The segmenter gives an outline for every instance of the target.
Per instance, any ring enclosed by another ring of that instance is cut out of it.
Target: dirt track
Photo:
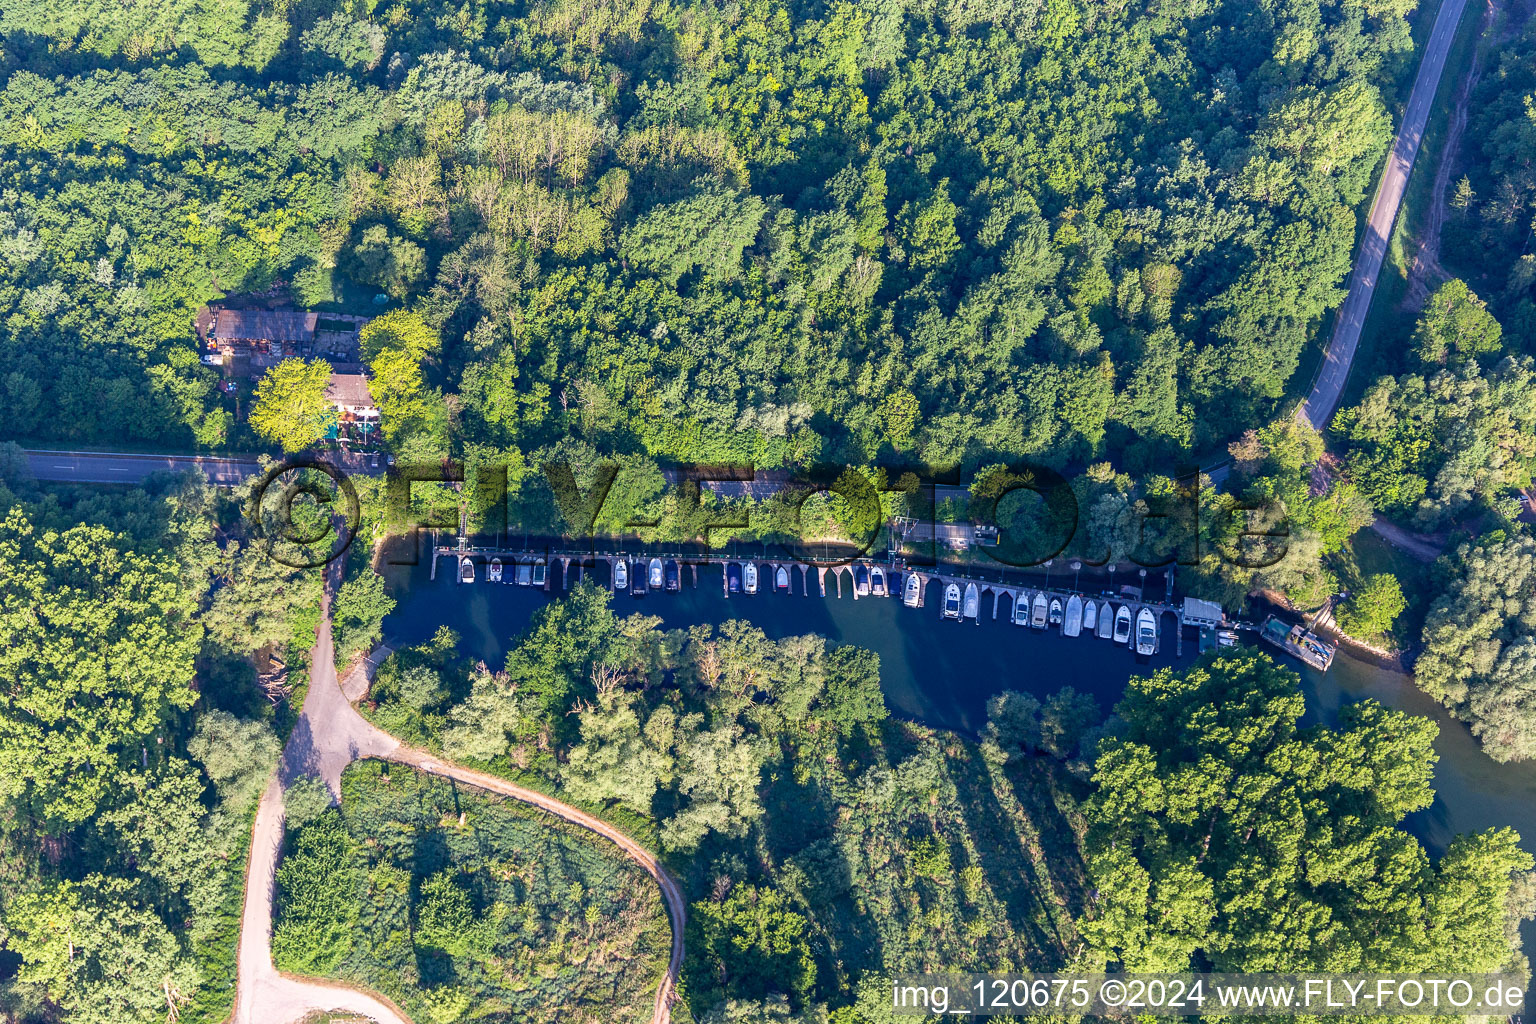
[[[323,778],[335,799],[340,799],[340,776],[347,765],[360,758],[381,757],[529,804],[608,839],[656,880],[668,909],[673,933],[668,969],[658,988],[651,1024],[668,1024],[684,953],[685,902],[681,890],[650,851],[619,829],[556,798],[447,762],[424,751],[408,747],[365,720],[343,695],[334,663],[328,592],[317,639],[311,658],[310,684],[299,720],[289,738],[277,772],[261,798],[253,833],[240,937],[236,1002],[232,1024],[291,1024],[316,1011],[335,1010],[364,1015],[384,1024],[412,1024],[404,1012],[388,1000],[338,984],[283,975],[273,967],[270,944],[276,868],[283,837],[283,790],[303,774]]]

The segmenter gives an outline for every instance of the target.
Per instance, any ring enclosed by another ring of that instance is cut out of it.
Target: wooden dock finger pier
[[[809,597],[814,585],[818,596],[827,597],[829,582],[834,597],[842,598],[845,576],[854,601],[877,596],[859,593],[855,573],[861,567],[866,574],[878,567],[887,577],[887,593],[877,598],[901,601],[907,577],[918,577],[917,608],[927,607],[930,590],[936,586],[940,595],[950,583],[964,591],[969,584],[977,587],[979,600],[974,622],[986,613],[990,593],[990,617],[997,620],[1005,596],[1011,609],[1042,596],[1048,603],[1057,599],[1064,605],[1074,596],[1128,609],[1133,621],[1144,607],[1157,616],[1160,647],[1166,634],[1164,616],[1172,616],[1177,623],[1172,631],[1176,656],[1183,656],[1184,610],[1176,604],[1144,600],[1139,588],[1123,588],[1120,593],[1075,591],[972,577],[933,566],[910,567],[898,560],[858,559],[825,565],[769,557],[745,558],[740,556],[657,551],[644,553],[472,547],[461,538],[458,544],[433,546],[431,578],[436,580],[438,559],[447,559],[455,571],[455,579],[462,579],[459,568],[465,558],[475,563],[474,586],[487,579],[484,568],[493,559],[500,559],[509,584],[517,577],[516,566],[542,560],[547,568],[541,590],[568,590],[584,578],[615,591],[615,565],[625,560],[631,580],[645,579],[651,559],[676,564],[678,586],[698,587],[700,566],[720,567],[723,598],[753,596],[729,589],[732,565],[743,571],[748,563],[758,566],[759,596],[782,595],[773,584],[781,567],[789,577],[788,594]],[[1059,623],[1047,627],[1059,631]]]

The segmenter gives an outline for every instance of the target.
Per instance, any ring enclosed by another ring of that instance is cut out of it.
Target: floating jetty
[[[1300,625],[1290,625],[1272,614],[1265,621],[1259,631],[1260,638],[1267,643],[1300,660],[1307,665],[1320,671],[1328,671],[1336,652],[1336,647],[1327,643]]]

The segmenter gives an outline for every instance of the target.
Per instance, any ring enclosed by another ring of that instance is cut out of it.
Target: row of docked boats
[[[544,588],[547,579],[548,565],[544,558],[515,560],[510,564],[511,573],[506,572],[508,568],[498,556],[490,560],[486,567],[486,583],[503,583]],[[459,566],[459,583],[472,583],[476,582],[476,570],[474,561],[469,556],[461,556]]]
[[[788,593],[791,589],[791,579],[788,567],[783,565],[762,565],[750,561],[743,563],[732,562],[726,564],[724,586],[727,593],[743,593],[755,596],[771,583],[771,589],[777,592]]]
[[[681,590],[681,563],[675,559],[652,558],[648,560],[619,558],[613,562],[612,585],[616,592],[627,592],[636,597],[644,596],[648,590],[674,592]],[[788,567],[731,562],[726,565],[725,588],[729,593],[757,594],[770,585],[773,590],[787,593],[792,589]]]
[[[1015,599],[1012,620],[1015,625],[1041,629],[1056,626],[1065,637],[1076,637],[1085,634],[1111,640],[1118,645],[1134,646],[1138,654],[1149,655],[1156,653],[1159,645],[1157,614],[1151,609],[1144,606],[1133,615],[1130,607],[1071,594],[1064,603],[1060,597],[1040,592],[1023,592]],[[955,581],[945,585],[941,614],[946,619],[979,619],[980,588],[973,581],[963,588]]]

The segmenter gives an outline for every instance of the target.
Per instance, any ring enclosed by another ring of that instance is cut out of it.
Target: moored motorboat
[[[862,597],[870,595],[870,580],[868,570],[862,565],[856,565],[853,570],[855,594]]]
[[[950,583],[945,586],[942,614],[943,618],[959,620],[961,607],[961,594],[959,585]]]
[[[520,561],[517,565],[514,574],[516,584],[520,586],[529,586],[532,582],[532,567],[530,563],[526,561]]]
[[[487,569],[487,582],[497,583],[502,581],[503,577],[503,568],[501,560],[499,558],[492,558]]]
[[[680,567],[678,561],[669,559],[664,565],[665,589],[670,592],[680,591]]]
[[[790,576],[787,568],[782,565],[776,568],[775,577],[775,586],[776,590],[787,593],[790,591]]]
[[[613,574],[613,585],[616,591],[628,590],[629,578],[627,559],[619,559],[614,563]]]
[[[1012,619],[1013,623],[1018,626],[1029,626],[1029,611],[1030,603],[1028,594],[1021,592],[1015,599],[1013,608]]]
[[[888,593],[885,571],[880,566],[872,566],[870,572],[870,580],[871,592],[873,596],[886,597]]]
[[[1031,607],[1031,624],[1033,628],[1045,628],[1047,624],[1048,603],[1044,594],[1037,592],[1034,596]]]
[[[648,568],[649,574],[649,588],[655,590],[661,590],[664,584],[664,574],[662,561],[658,558],[654,558],[650,560]]]
[[[547,573],[548,567],[546,562],[542,557],[534,561],[532,565],[531,578],[531,584],[536,587],[544,587],[547,580]]]
[[[1329,669],[1337,649],[1300,625],[1292,626],[1274,615],[1270,615],[1258,630],[1260,639],[1301,660],[1312,667],[1325,672]]]
[[[921,577],[915,573],[908,573],[903,586],[903,603],[910,608],[918,608],[921,598]]]
[[[638,598],[644,597],[647,591],[647,575],[641,564],[637,562],[631,575],[631,596]]]
[[[1062,603],[1056,598],[1051,598],[1049,605],[1049,625],[1059,625],[1062,623],[1063,615]]]
[[[962,617],[979,620],[979,589],[975,583],[968,583],[964,592]]]
[[[1113,611],[1109,602],[1105,600],[1100,607],[1096,632],[1097,637],[1107,639],[1111,637],[1113,625]]]
[[[1083,622],[1083,631],[1091,635],[1094,631],[1097,625],[1097,605],[1094,600],[1090,599],[1084,603]]]
[[[727,567],[726,572],[727,588],[730,593],[740,593],[741,587],[742,569],[740,563],[730,563]]]
[[[1074,594],[1067,600],[1062,629],[1063,636],[1076,637],[1080,635],[1082,627],[1083,607],[1081,598]]]
[[[1123,604],[1117,607],[1114,623],[1114,632],[1113,639],[1116,644],[1125,644],[1129,642],[1132,630],[1132,615],[1128,607]]]
[[[463,583],[472,583],[475,579],[475,571],[473,563],[469,557],[465,556],[460,559],[460,581]]]
[[[759,568],[754,562],[747,562],[744,568],[743,579],[744,592],[749,595],[754,595],[758,593],[759,585]]]
[[[1137,617],[1136,640],[1136,650],[1139,655],[1150,655],[1156,653],[1157,647],[1157,629],[1156,616],[1149,608],[1143,607],[1138,613]]]

